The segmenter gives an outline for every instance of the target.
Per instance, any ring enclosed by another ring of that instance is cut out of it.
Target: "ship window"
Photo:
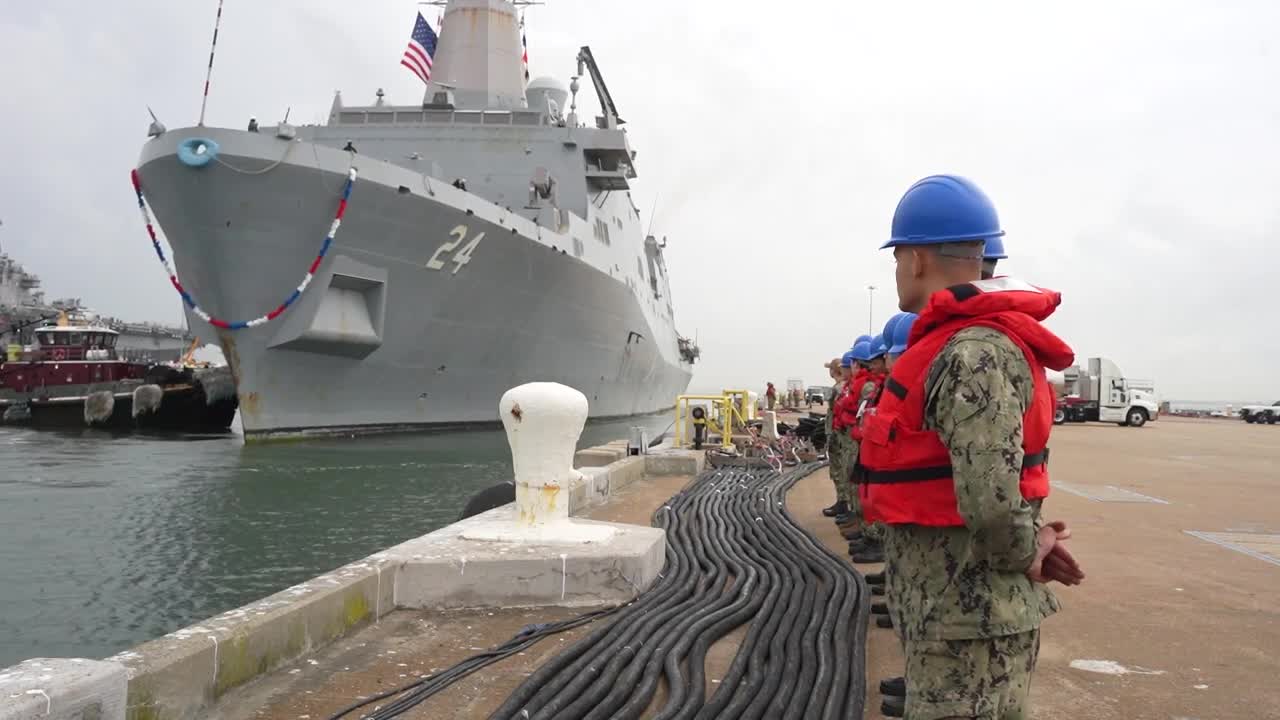
[[[469,111],[465,112],[458,112],[454,113],[454,121],[457,123],[466,123],[473,124],[481,122],[482,114],[476,111]]]
[[[608,225],[602,220],[597,218],[594,223],[594,236],[605,245],[610,245],[609,230]]]
[[[396,112],[396,123],[423,123],[424,113],[419,111],[420,112]]]
[[[106,342],[105,344],[107,348],[114,348],[116,344],[117,336],[110,335],[106,337]]]
[[[573,250],[575,256],[581,258],[584,254],[584,246],[582,242],[579,238],[575,237],[573,239]]]
[[[362,112],[339,112],[339,123],[344,124],[363,124],[365,121],[365,114]]]
[[[69,334],[69,339],[68,344],[75,346],[80,346],[83,342],[83,337],[82,333],[77,332]]]
[[[389,124],[394,122],[395,118],[395,112],[387,112],[369,112],[367,122],[373,124]]]
[[[42,345],[53,345],[52,335],[51,333],[38,333],[39,343]]]

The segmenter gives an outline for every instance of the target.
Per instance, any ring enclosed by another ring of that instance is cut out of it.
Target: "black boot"
[[[876,542],[868,542],[856,550],[851,545],[850,554],[853,562],[861,564],[868,563],[877,563],[884,562],[883,548],[881,544]]]
[[[905,717],[905,697],[887,696],[882,699],[881,708],[881,714],[886,717]]]
[[[864,575],[864,577],[867,583],[873,585],[883,585],[885,581],[884,571],[873,573]]]
[[[882,695],[898,697],[905,697],[906,693],[905,678],[900,676],[880,681],[879,689]]]
[[[883,585],[870,585],[870,591],[872,596],[885,596],[885,589]]]
[[[871,604],[871,613],[878,615],[886,615],[888,612],[887,604],[882,602],[876,602]]]
[[[893,629],[893,623],[888,615],[877,615],[875,620],[877,627],[885,629]]]
[[[827,517],[835,517],[848,512],[848,507],[845,501],[841,500],[829,507],[823,509],[822,514]]]

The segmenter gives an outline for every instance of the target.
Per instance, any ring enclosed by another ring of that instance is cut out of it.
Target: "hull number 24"
[[[452,239],[445,242],[438,248],[426,264],[427,268],[434,270],[442,270],[450,259],[441,259],[453,252],[451,260],[454,265],[451,274],[456,274],[464,266],[470,262],[472,253],[484,237],[484,232],[479,233],[463,246],[470,229],[463,225],[457,225],[449,234]],[[461,250],[457,249],[462,246]]]

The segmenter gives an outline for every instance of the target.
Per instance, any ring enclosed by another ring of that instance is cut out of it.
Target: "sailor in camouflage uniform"
[[[824,419],[824,427],[826,442],[826,450],[829,463],[829,472],[836,494],[836,502],[823,510],[823,514],[828,517],[834,517],[848,512],[848,499],[845,495],[843,484],[834,469],[836,441],[833,435],[832,423],[834,414],[834,407],[836,400],[839,396],[842,380],[841,371],[841,358],[835,358],[825,365],[832,382],[832,386],[826,397],[826,411]]]
[[[848,454],[848,440],[847,433],[840,430],[838,421],[835,419],[837,404],[841,403],[848,390],[848,382],[850,377],[852,361],[850,353],[846,352],[839,361],[839,376],[833,398],[828,408],[828,453],[829,465],[828,470],[837,493],[837,504],[823,513],[835,518],[837,523],[846,523],[849,518],[849,503],[848,486],[845,481],[846,461]]]
[[[875,413],[864,422],[861,462],[866,469],[866,519],[886,522],[887,581],[891,615],[906,645],[906,718],[917,720],[956,718],[1019,720],[1031,717],[1028,695],[1038,653],[1040,623],[1060,608],[1047,583],[1077,584],[1085,577],[1063,543],[1071,536],[1064,523],[1041,523],[1038,509],[1049,489],[1047,463],[1053,396],[1043,369],[1062,369],[1074,361],[1070,348],[1040,324],[1058,305],[1061,295],[1009,278],[979,280],[985,240],[1003,235],[993,206],[978,187],[962,177],[933,175],[911,186],[894,213],[893,237],[884,247],[894,247],[900,308],[921,313],[912,330],[910,348],[897,360]]]
[[[862,374],[857,393],[855,427],[850,430],[850,450],[846,473],[848,479],[851,514],[861,520],[862,511],[859,493],[857,471],[860,443],[856,427],[867,408],[874,403],[884,379],[884,357],[887,347],[881,335],[870,339],[864,347],[860,359],[855,352],[855,358],[863,361],[866,366],[866,372]],[[860,521],[857,533],[845,536],[850,541],[848,551],[854,563],[877,563],[883,561],[882,535],[880,528]]]

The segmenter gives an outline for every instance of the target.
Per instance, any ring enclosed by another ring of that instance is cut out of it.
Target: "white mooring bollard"
[[[526,541],[548,543],[579,543],[601,541],[613,536],[615,529],[606,525],[578,523],[569,518],[569,500],[573,483],[582,477],[573,467],[573,458],[588,412],[588,401],[582,393],[568,386],[547,382],[534,382],[513,388],[505,393],[499,402],[499,412],[511,447],[516,488],[514,522],[492,522],[478,525],[463,532],[463,538],[477,540]]]
[[[499,411],[511,447],[516,487],[517,523],[524,525],[540,525],[566,520],[568,516],[568,500],[570,485],[578,474],[572,467],[577,442],[584,427],[588,411],[588,401],[581,392],[561,384],[541,382],[525,384],[507,391],[500,400]]]

